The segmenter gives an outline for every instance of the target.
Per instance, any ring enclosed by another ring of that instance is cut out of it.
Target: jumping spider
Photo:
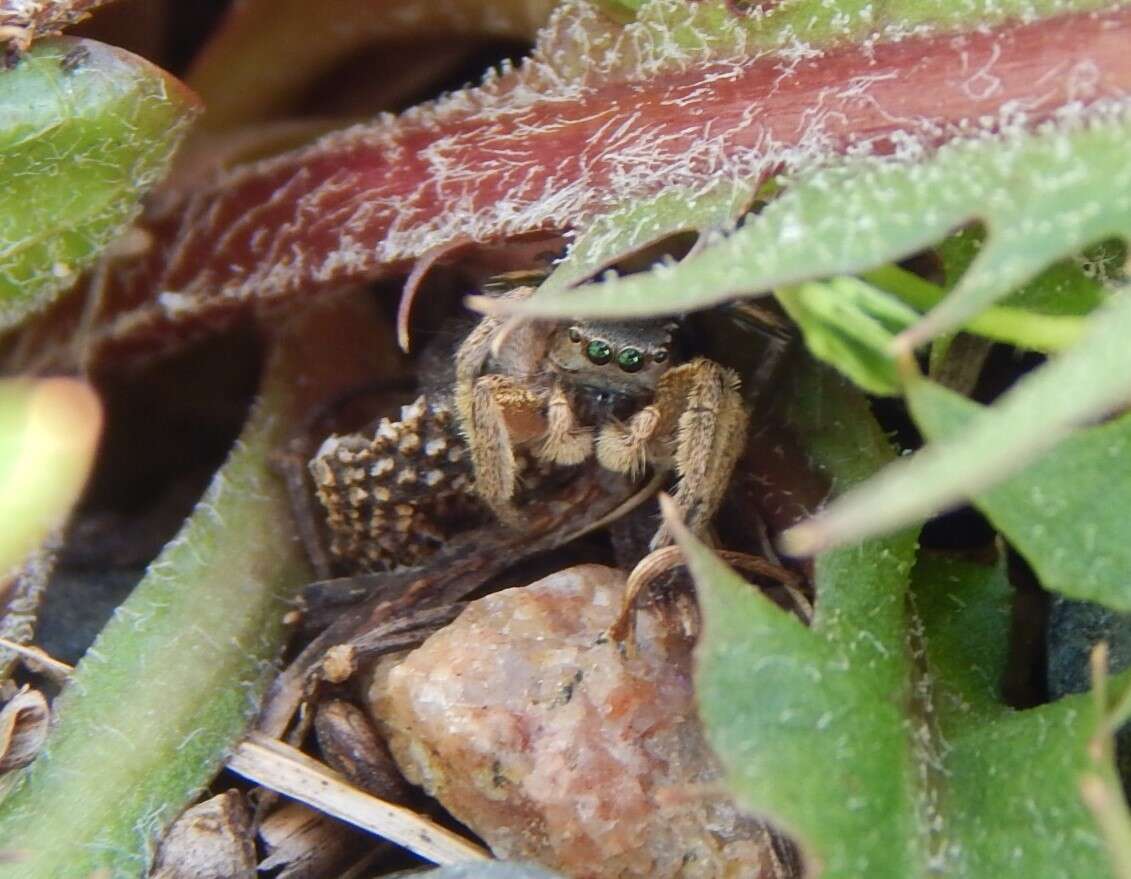
[[[562,325],[528,324],[498,338],[505,325],[488,316],[473,330],[456,353],[455,404],[471,455],[477,496],[504,522],[520,525],[522,513],[511,504],[516,488],[515,447],[529,446],[537,460],[563,466],[577,465],[593,455],[603,468],[637,479],[648,465],[666,469],[674,465],[679,481],[674,498],[692,530],[704,531],[716,512],[745,439],[748,419],[737,373],[701,356],[679,364],[672,340],[677,324],[671,321],[577,322]],[[529,297],[534,288],[522,287],[508,293],[513,297]],[[662,528],[653,541],[653,549],[669,541]]]
[[[674,469],[679,481],[673,496],[691,530],[704,532],[717,510],[746,437],[748,414],[737,373],[703,356],[681,362],[674,336],[679,325],[669,320],[553,323],[531,322],[512,327],[497,318],[483,317],[454,352],[454,375],[403,410],[400,422],[383,419],[374,433],[330,438],[310,463],[320,499],[325,507],[335,556],[380,568],[417,563],[444,541],[448,524],[479,505],[508,527],[524,528],[519,485],[595,458],[600,467],[636,481],[649,466],[658,471]],[[534,293],[532,285],[506,289],[504,296],[521,299]],[[652,549],[671,541],[663,527],[652,538]]]

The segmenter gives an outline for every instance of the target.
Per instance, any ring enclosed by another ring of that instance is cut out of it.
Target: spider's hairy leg
[[[680,480],[673,499],[683,514],[688,527],[695,533],[702,534],[709,525],[721,502],[746,438],[749,415],[740,393],[740,379],[735,372],[705,358],[699,358],[671,371],[662,382],[657,394],[657,406],[670,417],[673,411],[677,413],[675,461]],[[672,538],[665,527],[660,527],[652,542],[653,549],[669,544]]]
[[[497,318],[486,317],[479,321],[461,343],[455,353],[455,376],[454,399],[456,410],[462,425],[470,424],[473,388],[476,378],[483,372],[492,354],[492,348],[505,325],[505,321]],[[532,287],[519,287],[506,292],[500,298],[518,300],[529,298],[536,289]]]
[[[593,440],[591,430],[579,426],[577,419],[564,390],[560,384],[555,384],[550,394],[546,412],[547,424],[546,433],[536,448],[535,453],[539,459],[566,466],[581,464],[593,451]]]
[[[475,379],[471,399],[469,417],[464,426],[474,470],[476,493],[500,520],[508,524],[521,526],[522,518],[511,502],[517,488],[517,471],[513,444],[540,435],[544,431],[542,411],[545,404],[544,396],[507,376],[492,374]]]
[[[513,444],[538,435],[546,428],[538,412],[544,403],[544,397],[502,374],[481,375],[493,356],[493,347],[506,327],[504,321],[487,316],[473,328],[456,350],[453,401],[460,427],[469,448],[475,480],[476,493],[501,521],[514,525],[520,524],[520,517],[510,502],[515,492],[517,479]],[[503,295],[505,299],[521,299],[533,294],[534,287],[512,289]],[[537,425],[532,434],[531,424]]]
[[[461,423],[466,427],[471,422],[473,397],[475,382],[490,356],[491,345],[501,326],[501,322],[493,318],[485,318],[478,323],[462,342],[456,352],[455,361],[456,366],[454,396],[455,407]]]

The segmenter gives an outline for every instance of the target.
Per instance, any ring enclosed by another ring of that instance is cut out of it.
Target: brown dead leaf
[[[24,687],[0,711],[0,774],[29,764],[39,752],[46,738],[50,719],[50,712],[45,698],[39,691]]]
[[[65,28],[87,18],[95,8],[111,1],[109,0],[1,0],[0,5],[0,43],[6,42],[18,52],[26,51],[34,40],[60,32]]]
[[[443,35],[457,36],[463,44],[476,37],[532,39],[538,27],[545,21],[557,0],[498,0],[489,4],[474,0],[439,3],[422,0],[327,0],[314,10],[307,0],[248,0],[231,6],[223,23],[193,65],[186,79],[209,107],[203,124],[213,130],[252,123],[269,118],[336,62],[373,43],[395,41],[406,46],[430,44]]]

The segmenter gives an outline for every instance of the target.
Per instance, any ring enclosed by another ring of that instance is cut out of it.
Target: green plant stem
[[[1047,353],[1056,353],[1072,345],[1079,339],[1085,325],[1085,319],[1073,316],[1045,315],[1021,309],[1004,306],[989,307],[964,325],[964,329],[972,333],[1021,348]],[[864,273],[860,277],[882,290],[896,296],[921,312],[929,311],[945,298],[947,291],[896,265],[890,264]]]
[[[178,536],[164,550],[88,652],[55,707],[59,722],[45,749],[0,806],[0,850],[19,854],[18,862],[0,865],[0,875],[32,879],[93,876],[134,877],[143,874],[159,833],[211,779],[257,709],[288,632],[282,620],[298,588],[309,580],[307,565],[287,523],[290,510],[285,492],[268,466],[268,455],[284,441],[292,406],[290,389],[306,351],[283,345],[269,370],[265,392],[235,449]]]
[[[1108,719],[1108,723],[1113,733],[1116,731],[1131,719],[1131,686],[1126,686],[1123,690],[1116,704],[1111,708]]]

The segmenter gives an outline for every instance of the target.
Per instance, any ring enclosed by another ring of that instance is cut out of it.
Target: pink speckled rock
[[[578,879],[694,877],[785,877],[789,874],[765,826],[740,814],[712,785],[720,773],[706,746],[694,708],[690,671],[690,643],[666,633],[649,614],[640,614],[637,655],[626,658],[617,646],[599,637],[616,617],[625,583],[621,572],[591,564],[564,571],[521,589],[512,589],[481,599],[399,664],[374,676],[368,704],[405,776],[426,789],[487,842],[498,857],[536,861]]]

